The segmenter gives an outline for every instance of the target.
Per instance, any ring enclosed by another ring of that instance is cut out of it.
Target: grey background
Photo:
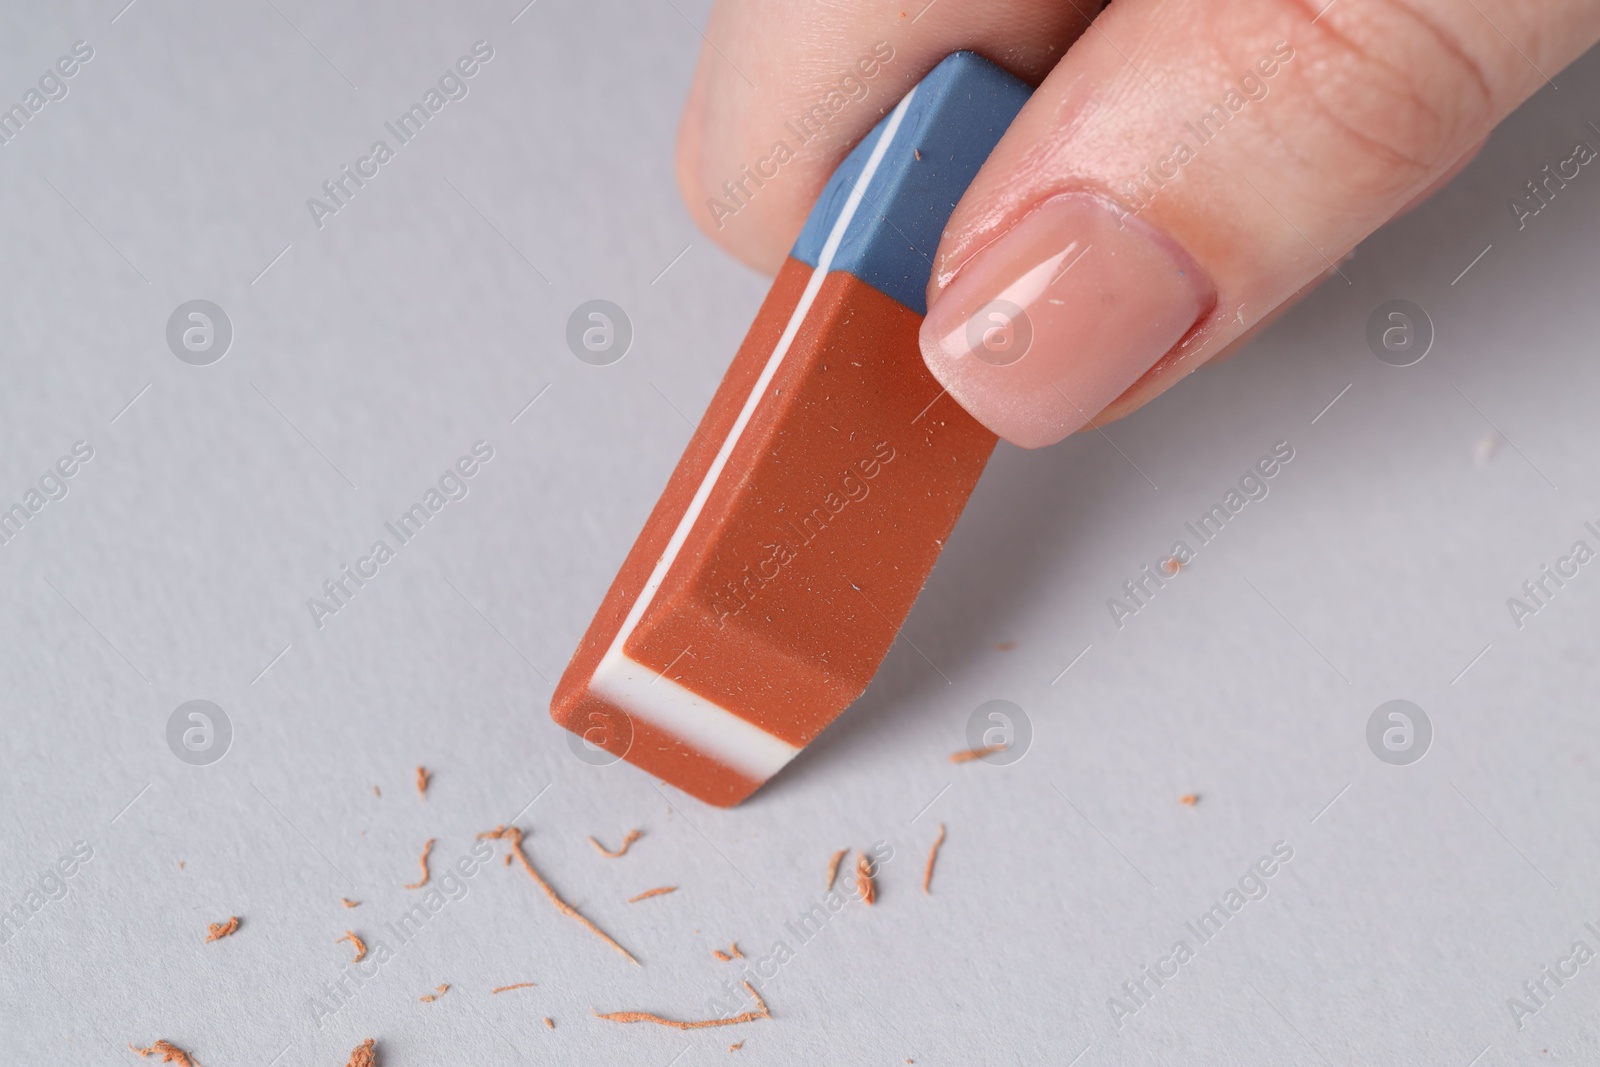
[[[1596,348],[1600,177],[1589,167],[1519,233],[1504,202],[1594,129],[1600,59],[1589,55],[1515,116],[1465,174],[1426,208],[1371,238],[1336,278],[1234,361],[1198,375],[1132,418],[1036,454],[1001,446],[923,597],[867,695],[769,787],[736,811],[711,810],[630,768],[579,763],[545,713],[552,685],[660,489],[767,286],[699,236],[675,195],[669,154],[706,4],[548,1],[427,8],[282,1],[220,5],[120,1],[12,11],[0,18],[0,97],[9,105],[79,38],[96,56],[1,154],[0,502],[13,503],[79,439],[95,456],[0,554],[0,909],[78,840],[94,855],[0,952],[0,1057],[10,1064],[137,1062],[123,1043],[171,1039],[208,1067],[342,1064],[354,1043],[377,1036],[384,1063],[916,1064],[1478,1064],[1596,1062],[1600,962],[1590,962],[1519,1032],[1505,1002],[1600,920],[1595,702],[1600,565],[1590,565],[1519,631],[1504,602],[1600,519]],[[322,1029],[306,1001],[342,970],[347,926],[371,938],[409,906],[421,841],[437,836],[435,872],[516,813],[534,860],[565,895],[646,962],[635,970],[550,906],[521,871],[489,866]],[[754,957],[818,900],[827,856],[882,840],[893,846],[873,909],[851,904],[765,985],[773,1020],[692,1034],[595,1020],[592,1008],[697,1017],[733,969],[709,954],[734,939]],[[304,604],[480,438],[496,449],[469,489],[319,631]],[[318,231],[304,203],[479,38],[496,56],[444,112]],[[1215,542],[1119,631],[1104,603],[1280,439],[1296,456]],[[1106,1004],[1280,839],[1294,858],[1120,1030]],[[950,765],[974,707],[1011,699],[1031,717],[1032,749],[1013,766]],[[1438,333],[1428,358],[1404,370],[1380,364],[1363,341],[1371,309],[1398,297],[1426,307]],[[1433,721],[1433,750],[1410,767],[1381,764],[1364,742],[1371,710],[1394,697],[1416,701]],[[564,347],[567,315],[592,297],[623,305],[636,335],[621,363],[588,367]],[[181,764],[164,741],[171,710],[200,697],[226,709],[236,735],[227,757],[205,768]],[[236,332],[226,359],[194,368],[166,350],[167,315],[196,297],[224,306]],[[949,827],[932,896],[916,888],[938,822]],[[596,856],[585,834],[614,845],[631,825],[646,833],[624,860]],[[234,937],[203,945],[205,923],[242,915]],[[631,907],[624,899],[659,883],[678,893]],[[436,771],[425,801],[410,783],[417,763]]]

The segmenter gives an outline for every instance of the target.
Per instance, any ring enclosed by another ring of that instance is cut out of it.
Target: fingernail
[[[998,436],[1025,448],[1051,445],[1081,428],[1149,370],[1215,304],[1215,290],[1209,278],[1172,239],[1098,195],[1077,193],[1050,198],[1021,219],[1009,232],[975,254],[934,302],[921,327],[920,344],[928,368],[959,404]]]

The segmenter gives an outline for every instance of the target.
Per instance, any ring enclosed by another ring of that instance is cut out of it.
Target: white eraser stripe
[[[799,749],[696,693],[623,655],[607,655],[602,661],[590,689],[644,722],[681,740],[690,747],[758,783],[772,776],[797,754]]]

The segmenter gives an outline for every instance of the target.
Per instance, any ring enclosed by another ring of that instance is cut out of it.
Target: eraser
[[[1030,93],[1027,86],[969,51],[943,59],[851,152],[824,189],[691,440],[555,691],[551,717],[574,733],[700,799],[719,806],[736,805],[777,772],[865,689],[910,611],[997,440],[948,398],[923,364],[918,342],[933,254],[955,204]]]

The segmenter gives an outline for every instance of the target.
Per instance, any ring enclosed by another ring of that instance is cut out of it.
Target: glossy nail
[[[1094,193],[1076,193],[1057,196],[1037,206],[1001,237],[975,254],[935,299],[921,328],[920,345],[930,371],[963,407],[998,436],[1031,449],[1054,443],[1083,427],[1163,357],[1216,302],[1212,282],[1174,240]]]

